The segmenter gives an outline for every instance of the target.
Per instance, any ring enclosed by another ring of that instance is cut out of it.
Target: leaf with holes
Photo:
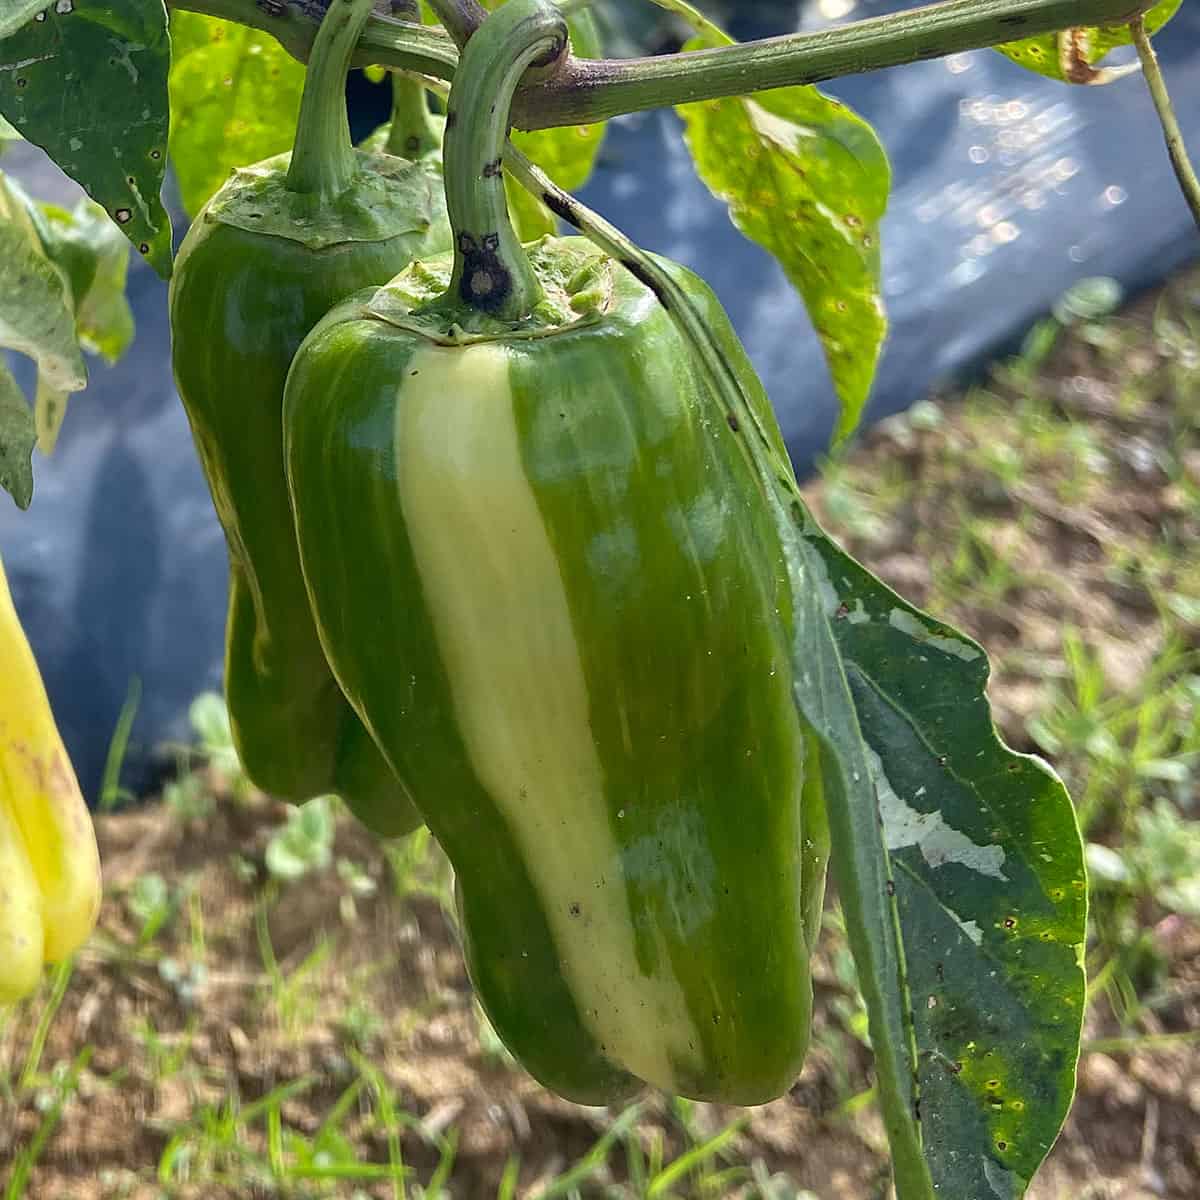
[[[680,106],[688,143],[700,176],[712,192],[729,205],[731,218],[740,231],[775,257],[803,299],[821,342],[841,406],[834,437],[840,441],[855,429],[867,399],[887,327],[880,286],[879,223],[886,205],[891,174],[886,156],[871,127],[848,108],[811,87],[792,87],[760,93],[751,98],[732,98]],[[693,50],[716,44],[715,36],[693,38],[684,49]]]
[[[1019,65],[1039,74],[1062,81],[1080,84],[1102,84],[1114,81],[1138,67],[1106,68],[1099,65],[1115,48],[1132,44],[1128,25],[1103,27],[1080,27],[1056,33],[1050,33],[999,45],[994,48]],[[1147,33],[1153,34],[1163,27],[1178,11],[1182,0],[1160,0],[1144,16]]]
[[[839,886],[872,1020],[874,1046],[907,1047],[913,1083],[884,1106],[890,1133],[899,1127],[898,1184],[905,1166],[906,1125],[918,1130],[934,1193],[1017,1200],[1052,1145],[1070,1106],[1086,996],[1082,960],[1086,921],[1086,888],[1082,845],[1071,802],[1057,776],[1038,759],[1011,751],[997,737],[986,698],[987,660],[980,646],[909,605],[833,544],[796,503],[792,510],[810,610],[808,642],[818,645],[831,629],[845,675],[820,681],[819,660],[805,647],[797,699],[819,730],[851,699],[865,746],[847,736],[825,756],[846,801],[829,804]],[[898,1195],[927,1195],[918,1171]],[[863,945],[880,969],[864,972]]]
[[[168,124],[167,78],[169,54],[166,13],[161,0],[129,0],[125,3],[82,3],[60,0],[0,44],[0,110],[26,139],[42,147],[58,165],[100,203],[146,260],[165,278],[171,273],[171,223],[159,196],[165,167]]]
[[[171,18],[172,65],[170,75],[170,92],[173,120],[169,148],[186,210],[193,216],[227,179],[231,170],[291,149],[304,79],[304,68],[287,54],[275,39],[262,32],[187,11],[174,11]]]

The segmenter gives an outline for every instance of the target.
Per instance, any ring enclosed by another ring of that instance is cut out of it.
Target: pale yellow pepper
[[[13,606],[4,571],[0,563],[0,1004],[10,1003],[30,993],[37,985],[45,963],[57,962],[73,953],[88,937],[95,924],[101,897],[100,865],[93,827],[70,761],[60,737],[37,664]]]

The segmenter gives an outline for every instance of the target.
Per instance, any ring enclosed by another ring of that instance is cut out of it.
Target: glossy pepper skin
[[[3,568],[0,563],[0,1007],[19,999],[36,989],[45,963],[62,961],[82,945],[94,927],[101,899],[100,867],[93,827],[70,761],[60,737],[36,662],[12,603]]]
[[[733,429],[710,419],[699,366],[652,292],[581,239],[546,239],[528,249],[547,298],[530,319],[507,325],[479,315],[463,329],[434,300],[449,281],[450,259],[415,265],[386,287],[358,294],[333,310],[303,343],[290,372],[285,403],[286,462],[303,569],[324,650],[346,695],[378,741],[455,867],[467,964],[481,1003],[508,1048],[540,1082],[581,1103],[610,1103],[645,1083],[692,1097],[751,1105],[783,1094],[798,1073],[807,1047],[812,1002],[808,960],[818,924],[827,844],[819,779],[803,770],[808,738],[790,698],[788,586],[777,538]],[[671,265],[704,311],[776,439],[770,406],[720,306],[700,279]]]
[[[366,824],[385,836],[409,832],[419,821],[371,739],[345,702],[324,659],[307,605],[292,529],[281,451],[281,405],[288,366],[303,337],[333,304],[355,290],[390,278],[416,255],[448,245],[439,165],[432,159],[414,163],[362,154],[359,177],[348,193],[318,206],[285,188],[286,154],[236,173],[196,218],[179,251],[171,284],[172,359],[175,377],[228,545],[231,573],[224,682],[236,747],[251,781],[268,792],[298,802],[329,791],[339,793]]]

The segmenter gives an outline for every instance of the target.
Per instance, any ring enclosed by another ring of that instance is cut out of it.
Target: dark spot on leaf
[[[18,77],[15,81],[15,85],[19,90],[27,86],[27,79],[23,77]]]
[[[997,1150],[1002,1151],[1000,1152],[1006,1151],[1008,1147],[1007,1142],[1000,1140],[1002,1141],[997,1141],[996,1146]]]
[[[1017,922],[1015,918],[1010,916],[1004,919],[1004,927],[1008,929],[1014,928]]]
[[[139,244],[138,250],[141,254],[146,255],[150,253],[150,247],[148,243],[143,242]]]
[[[849,613],[849,606],[844,602],[839,605],[834,614],[836,619],[841,620],[845,618]]]
[[[728,413],[726,418],[729,427],[732,432],[736,434],[740,432],[740,424],[735,413]]]
[[[157,149],[150,150],[150,157],[156,161],[161,159],[162,155],[161,151]]]
[[[406,141],[405,145],[410,154],[415,154],[420,150],[421,142],[419,135],[411,135]]]
[[[120,224],[128,223],[132,217],[132,211],[126,208],[117,208],[114,213],[114,219]]]
[[[497,177],[501,175],[502,167],[502,161],[500,157],[497,158],[484,164],[481,174],[481,177],[485,179]]]
[[[894,897],[895,893],[895,885],[893,880],[888,879],[885,886],[887,895],[890,897]]]
[[[581,913],[581,905],[577,902],[573,902],[569,907],[569,912],[572,917],[578,917]]]

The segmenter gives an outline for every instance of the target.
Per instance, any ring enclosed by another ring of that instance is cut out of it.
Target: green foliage
[[[14,349],[34,359],[38,367],[35,404],[32,412],[6,365],[0,359],[0,483],[23,509],[31,502],[33,483],[31,457],[34,444],[51,454],[65,411],[68,394],[86,386],[86,373],[81,350],[101,354],[111,363],[123,353],[133,336],[132,316],[124,294],[129,247],[117,229],[94,202],[82,200],[73,211],[32,201],[14,181],[0,173],[0,348]]]
[[[58,394],[79,390],[86,385],[86,371],[76,335],[69,279],[47,255],[39,234],[32,204],[10,180],[0,174],[0,349],[13,349],[36,360],[40,384]],[[9,491],[20,508],[27,508],[32,498],[33,482],[30,456],[37,437],[33,416],[6,365],[0,360],[0,485]]]
[[[189,708],[189,721],[198,737],[201,751],[212,769],[237,792],[243,792],[248,785],[234,742],[228,709],[223,696],[214,692],[206,692],[197,697]]]
[[[841,441],[854,431],[865,405],[887,328],[880,283],[879,223],[886,207],[890,178],[887,156],[870,126],[848,108],[811,87],[794,87],[680,107],[696,169],[711,191],[729,205],[731,219],[740,231],[775,257],[803,299],[822,345],[840,405],[834,440]],[[719,44],[724,35],[711,29],[687,42],[686,51]]]
[[[330,797],[317,797],[291,812],[285,825],[272,836],[266,851],[266,865],[273,877],[286,882],[294,882],[310,872],[325,870],[331,864],[334,833],[333,812]]]
[[[1110,82],[1129,72],[1124,68],[1106,68],[1099,66],[1114,49],[1132,44],[1128,25],[1105,27],[1082,27],[1058,33],[1045,34],[999,45],[994,48],[1019,65],[1038,74],[1069,83],[1100,84]],[[1182,0],[1160,0],[1145,14],[1145,28],[1150,35],[1162,28],[1178,11]]]
[[[167,79],[169,59],[166,10],[160,0],[135,0],[124,4],[58,4],[44,7],[39,16],[0,41],[0,111],[25,138],[44,148],[59,166],[96,199],[146,260],[165,278],[171,271],[171,224],[160,197],[166,162],[168,123]]]
[[[169,81],[172,121],[170,152],[185,208],[193,217],[236,167],[243,167],[289,149],[294,135],[305,71],[270,35],[208,16],[177,10],[171,16],[172,62]]]
[[[163,877],[156,873],[148,873],[137,878],[124,899],[130,914],[139,924],[138,942],[143,945],[152,941],[162,929],[170,923],[178,913],[181,902],[181,895],[177,890],[173,891]]]

